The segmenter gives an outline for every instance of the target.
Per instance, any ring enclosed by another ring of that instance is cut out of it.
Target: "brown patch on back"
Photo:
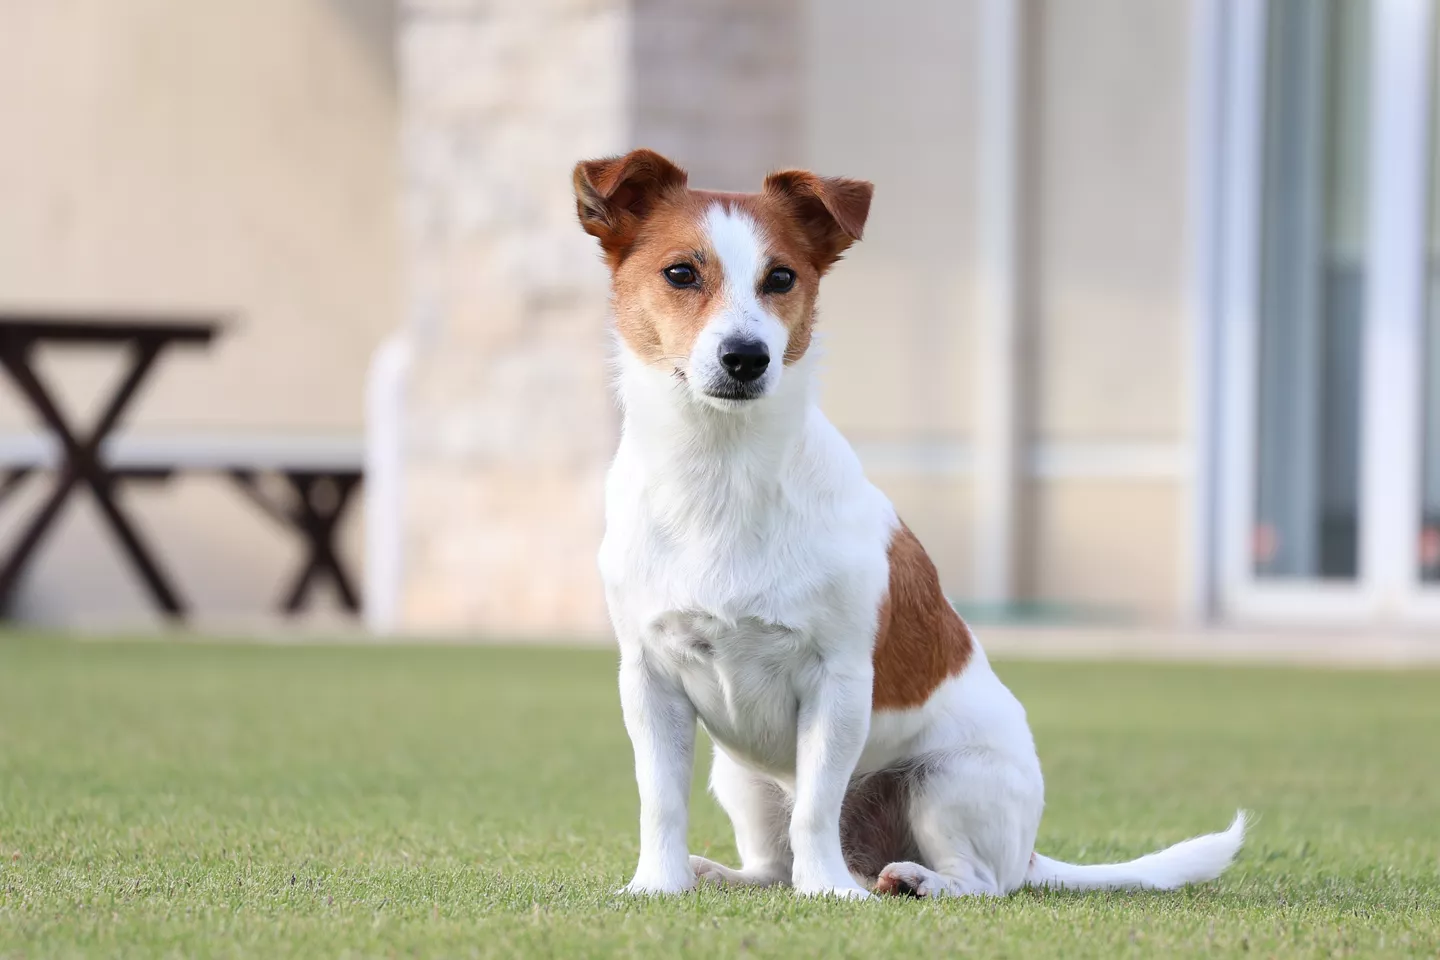
[[[945,679],[961,673],[973,651],[973,638],[967,626],[944,596],[934,564],[910,529],[902,523],[893,536],[889,550],[890,575],[889,590],[881,608],[874,652],[873,710],[906,709],[922,705]]]

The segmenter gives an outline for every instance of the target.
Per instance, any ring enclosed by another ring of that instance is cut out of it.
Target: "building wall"
[[[6,305],[230,310],[241,320],[211,352],[167,361],[133,418],[140,428],[358,431],[366,362],[382,335],[401,327],[414,357],[407,407],[404,622],[411,630],[602,634],[606,627],[593,556],[601,531],[600,484],[618,429],[605,381],[606,279],[590,240],[575,226],[568,171],[576,159],[649,144],[687,165],[697,186],[753,190],[768,169],[792,165],[875,180],[878,189],[865,240],[827,280],[821,303],[824,405],[935,557],[949,592],[963,599],[972,581],[976,167],[978,5],[912,0],[903,15],[864,0],[526,0],[268,0],[199,6],[176,0],[0,0],[0,123],[6,142],[30,145],[0,154],[0,298]],[[1068,601],[1163,620],[1181,610],[1188,496],[1185,156],[1188,4],[1127,0],[1029,0],[1025,301],[1028,460],[1020,578],[1025,599]],[[201,612],[220,619],[268,605],[295,550],[221,485],[200,479],[126,494]],[[146,606],[83,504],[70,515],[26,586],[20,612],[51,621],[142,618]],[[79,355],[46,363],[77,408],[102,394],[106,359]],[[24,409],[0,395],[0,431],[21,427]],[[21,512],[0,513],[1,535]]]
[[[1108,608],[1150,619],[1176,617],[1185,606],[1181,583],[1191,549],[1185,528],[1190,444],[1186,421],[1191,368],[1186,292],[1189,225],[1186,207],[1189,4],[1123,0],[1044,0],[1033,7],[1030,33],[1032,70],[1030,259],[1025,274],[1030,287],[1032,440],[1039,448],[1071,453],[1086,469],[1036,478],[1031,491],[1025,586],[1034,597]]]
[[[973,425],[972,339],[975,292],[977,75],[968,52],[976,45],[976,5],[934,0],[914,0],[898,18],[891,7],[862,0],[809,0],[805,7],[804,164],[824,173],[862,177],[877,183],[864,239],[826,279],[821,293],[818,343],[825,352],[822,398],[827,412],[857,448],[871,473],[934,556],[945,585],[959,596],[969,587],[971,566],[970,483],[962,468]]]
[[[949,592],[963,599],[977,563],[971,547],[977,170],[977,5],[913,0],[903,15],[864,0],[633,0],[629,3],[496,5],[469,0],[410,0],[404,28],[409,194],[414,262],[410,328],[421,357],[411,418],[408,574],[411,625],[519,633],[604,632],[593,554],[602,523],[596,492],[615,437],[614,409],[602,401],[604,277],[568,206],[568,166],[575,158],[648,145],[688,167],[697,186],[755,190],[766,170],[794,164],[874,180],[878,187],[864,242],[827,278],[821,301],[824,405],[935,557]],[[1028,3],[1029,167],[1026,172],[1027,457],[1037,468],[1026,482],[1021,562],[1022,599],[1070,602],[1152,619],[1178,612],[1185,498],[1185,5],[1132,0],[1074,3]],[[567,257],[563,281],[505,259],[537,251]],[[497,348],[515,380],[486,375]],[[563,385],[533,373],[541,362],[566,372]]]
[[[647,146],[677,160],[689,172],[691,185],[711,189],[745,191],[757,189],[767,171],[800,164],[803,146],[802,57],[805,24],[800,0],[631,0],[629,19],[629,146]]]
[[[1182,610],[1181,579],[1190,552],[1182,522],[1188,499],[1186,269],[1187,4],[1124,0],[1033,0],[1025,5],[1026,108],[1021,322],[1027,349],[1022,401],[1029,473],[1022,501],[1019,599],[1059,602],[1149,619],[1173,618]],[[981,41],[977,5],[915,0],[899,18],[887,7],[858,0],[813,0],[805,6],[805,162],[819,170],[868,177],[878,184],[866,238],[827,281],[820,310],[828,359],[824,404],[933,554],[951,595],[964,599],[974,571],[970,467],[974,441],[978,76],[972,52]]]
[[[0,308],[199,311],[230,313],[235,323],[209,352],[176,354],[163,361],[129,418],[136,429],[360,432],[365,371],[373,347],[397,317],[395,198],[397,142],[389,0],[269,0],[198,4],[184,0],[0,0]],[[167,488],[126,490],[146,532],[204,618],[221,621],[267,610],[298,549],[222,484],[195,478]],[[147,617],[147,606],[86,503],[75,503],[24,585],[18,613],[48,622],[124,622]],[[45,367],[76,414],[91,409],[115,374],[115,357],[65,354],[45,358]],[[0,392],[0,431],[23,430],[32,418],[6,389]],[[0,517],[7,533],[23,511],[12,505]]]

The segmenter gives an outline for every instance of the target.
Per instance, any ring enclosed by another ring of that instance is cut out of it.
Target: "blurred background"
[[[1432,0],[87,0],[0,0],[0,345],[34,335],[34,323],[198,320],[213,335],[195,349],[165,349],[100,452],[118,505],[198,628],[352,623],[332,579],[349,577],[369,628],[383,632],[584,638],[608,633],[594,557],[602,529],[600,483],[619,431],[605,376],[607,276],[575,217],[568,176],[575,160],[649,145],[689,168],[694,186],[756,190],[766,170],[790,165],[873,180],[878,188],[865,238],[821,291],[825,407],[930,551],[955,602],[979,621],[1275,628],[1308,637],[1316,624],[1420,632],[1440,619],[1440,245],[1436,12]],[[0,576],[10,617],[47,625],[129,629],[157,622],[157,594],[110,515],[81,483],[27,557]],[[0,551],[25,538],[65,468],[58,439],[10,365],[0,412]],[[98,417],[142,341],[74,344],[52,330],[20,355],[79,425]]]

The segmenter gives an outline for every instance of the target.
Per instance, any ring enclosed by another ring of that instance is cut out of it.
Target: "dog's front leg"
[[[641,850],[637,870],[624,891],[631,894],[674,894],[693,888],[696,879],[689,860],[687,841],[689,795],[691,786],[696,718],[694,708],[677,682],[659,675],[645,663],[642,651],[625,651],[619,676],[625,726],[632,741],[641,806],[640,827]]]
[[[845,864],[840,841],[840,814],[846,790],[867,738],[870,719],[873,673],[868,659],[857,665],[822,665],[817,680],[800,700],[798,718],[795,799],[790,829],[793,854],[793,886],[801,895],[864,898],[870,895],[856,883]]]

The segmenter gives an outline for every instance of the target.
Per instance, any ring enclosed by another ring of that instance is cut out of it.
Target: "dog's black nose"
[[[762,341],[750,339],[728,339],[721,343],[719,350],[721,363],[734,379],[741,382],[751,382],[762,376],[767,368],[770,360],[768,349]]]

